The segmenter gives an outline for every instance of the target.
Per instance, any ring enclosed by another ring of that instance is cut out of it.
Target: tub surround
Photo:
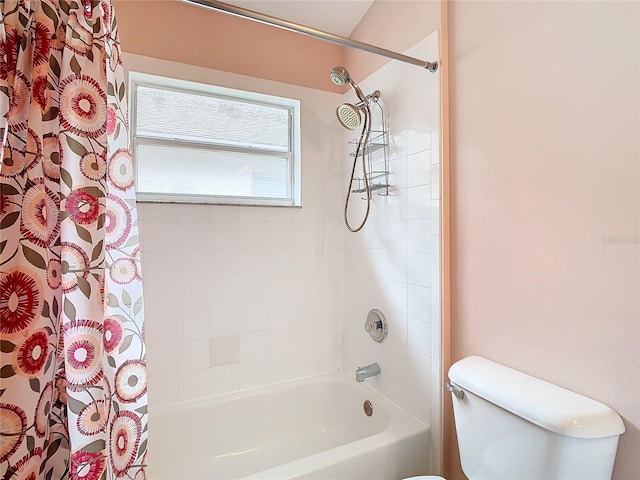
[[[389,120],[391,143],[389,151],[390,195],[386,197],[373,194],[369,221],[360,233],[346,233],[346,249],[347,320],[344,325],[345,370],[350,372],[363,365],[378,361],[383,373],[366,380],[370,385],[423,421],[431,425],[431,433],[435,441],[431,442],[432,472],[439,472],[440,392],[440,374],[439,197],[439,76],[401,62],[391,62],[365,79],[357,79],[365,94],[379,88],[381,95],[380,101]],[[383,343],[375,343],[364,330],[363,326],[370,308],[379,308],[388,321],[388,336]],[[438,58],[438,34],[434,33],[404,53],[423,58]],[[349,178],[350,162],[345,161],[345,190]],[[355,136],[352,131],[343,135],[344,145]],[[347,92],[342,101],[353,102],[354,95]]]
[[[332,93],[125,53],[124,63],[130,70],[301,99],[302,179],[302,208],[251,207],[181,204],[139,203],[140,226],[146,300],[149,392],[153,406],[172,405],[210,396],[339,370],[342,365],[341,329],[344,313],[344,236],[340,219],[341,198],[341,169],[340,138],[333,122],[334,108],[340,97]]]

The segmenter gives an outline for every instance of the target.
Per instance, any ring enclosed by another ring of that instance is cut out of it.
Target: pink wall
[[[614,479],[640,479],[640,420],[639,393],[640,382],[639,261],[639,57],[639,4],[607,2],[453,2],[450,8],[453,177],[453,303],[452,334],[453,360],[470,355],[482,355],[606,403],[623,415],[627,430],[620,442]]]
[[[271,80],[330,91],[343,92],[329,81],[329,73],[332,67],[343,63],[344,49],[340,46],[254,22],[190,5],[173,0],[116,0],[116,9],[120,30],[122,49],[127,52]]]
[[[403,52],[431,33],[439,29],[440,21],[440,0],[378,0],[373,3],[360,23],[354,30],[350,38],[398,52]],[[346,49],[345,54],[345,65],[356,80],[367,77],[388,62],[387,58],[354,49]],[[428,61],[433,60],[424,58]]]

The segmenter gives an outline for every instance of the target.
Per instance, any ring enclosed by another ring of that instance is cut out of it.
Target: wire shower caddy
[[[370,194],[375,191],[378,195],[385,196],[389,196],[389,132],[387,122],[383,108],[379,101],[380,94],[377,90],[371,97],[372,104],[371,113],[372,118],[371,123],[372,129],[370,133],[368,141],[363,147],[363,152],[360,153],[362,160],[366,162],[367,180]],[[366,183],[364,177],[354,177],[354,184],[353,193],[366,193]],[[358,138],[347,143],[358,146]],[[356,149],[348,155],[355,157]]]

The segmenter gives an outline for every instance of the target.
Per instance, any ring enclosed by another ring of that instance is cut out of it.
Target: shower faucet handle
[[[388,332],[388,328],[385,316],[379,309],[373,309],[369,311],[365,324],[365,330],[371,337],[375,341],[380,343],[385,340]]]

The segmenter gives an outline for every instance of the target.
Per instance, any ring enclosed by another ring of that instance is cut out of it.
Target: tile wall
[[[150,402],[156,407],[342,369],[352,375],[356,367],[378,361],[383,373],[366,382],[431,426],[434,443],[430,453],[434,472],[439,470],[440,407],[439,168],[439,76],[407,64],[393,61],[360,83],[366,94],[379,88],[391,133],[389,164],[391,189],[389,197],[374,195],[370,218],[361,233],[348,233],[341,218],[350,159],[344,131],[335,121],[335,107],[343,101],[354,101],[353,94],[341,95],[127,54],[125,64],[133,70],[301,99],[302,109],[302,209],[139,203],[139,209],[146,310]],[[365,316],[370,308],[381,308],[389,323],[389,336],[383,344],[374,343],[364,331]],[[438,36],[434,33],[406,53],[428,59],[438,58]],[[357,194],[350,212],[355,218],[363,204]]]
[[[342,366],[342,324],[344,312],[344,259],[345,239],[340,218],[341,202],[340,130],[335,127],[334,109],[340,98],[337,94],[127,54],[125,64],[132,70],[301,99],[302,185],[302,208],[286,208],[138,203],[144,279],[150,403],[156,407],[337,370]]]
[[[379,88],[390,131],[389,165],[391,190],[386,198],[374,193],[369,220],[361,232],[347,234],[346,265],[346,315],[344,329],[344,366],[348,373],[360,366],[375,362],[380,364],[382,373],[367,382],[432,427],[431,465],[434,472],[439,471],[440,445],[440,300],[439,227],[440,217],[439,160],[439,75],[399,62],[391,62],[360,83],[366,95]],[[363,329],[367,313],[372,308],[383,310],[389,325],[388,339],[382,343],[375,343]],[[410,49],[406,54],[427,59],[439,58],[438,35],[434,33]],[[352,212],[354,220],[363,213],[364,200],[355,194]],[[355,95],[349,91],[342,101],[354,102]],[[380,169],[381,156],[373,156],[376,170]],[[377,111],[373,108],[375,129]]]

